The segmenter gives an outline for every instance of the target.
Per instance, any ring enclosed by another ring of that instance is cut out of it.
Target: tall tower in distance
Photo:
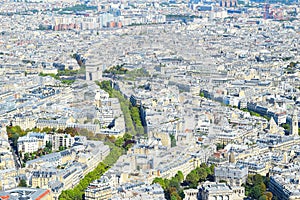
[[[296,108],[295,107],[292,117],[292,125],[290,131],[291,129],[291,133],[289,133],[293,136],[297,136],[298,134],[298,113]]]

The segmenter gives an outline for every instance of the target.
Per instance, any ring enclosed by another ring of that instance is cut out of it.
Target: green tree
[[[259,197],[259,200],[267,200],[267,196],[265,195],[263,195]]]
[[[154,179],[152,183],[157,183],[161,185],[164,190],[165,194],[165,198],[169,200],[173,198],[180,199],[184,199],[185,196],[180,184],[184,178],[184,177],[181,171],[178,171],[176,175],[170,179],[165,179],[158,177]]]
[[[248,175],[246,183],[244,186],[245,186],[245,191],[246,195],[251,197],[255,199],[259,199],[261,196],[265,195],[267,199],[269,198],[267,197],[273,194],[270,194],[266,195],[266,183],[268,186],[269,180],[269,178],[268,177],[264,177],[258,174],[254,175]],[[264,198],[263,196],[262,198]]]
[[[41,129],[36,127],[35,127],[30,130],[33,132],[41,132]]]
[[[172,198],[177,200],[181,200],[181,198],[178,193],[177,188],[173,187],[169,187],[166,193],[166,199],[172,199]]]
[[[123,137],[124,141],[127,141],[132,139],[132,135],[128,133],[125,133]]]
[[[164,179],[160,178],[161,177],[156,177],[153,181],[152,183],[154,184],[155,183],[159,184],[165,191],[166,187]]]
[[[29,153],[25,153],[24,156],[24,162],[27,162],[29,159]]]
[[[193,170],[186,176],[186,180],[185,180],[188,184],[189,186],[193,188],[197,188],[198,183],[199,179],[199,177],[196,171],[194,170]]]
[[[64,130],[63,129],[59,129],[58,128],[57,133],[64,133]]]
[[[217,150],[223,149],[224,147],[224,145],[219,143],[217,143],[216,146],[217,146]]]
[[[116,139],[115,144],[116,146],[121,147],[123,145],[124,141],[123,137],[120,137]]]
[[[179,196],[183,199],[185,198],[185,195],[183,189],[180,189],[178,192]]]
[[[212,175],[213,173],[214,175],[214,170],[215,166],[212,164],[213,165],[209,165],[211,166],[209,167]]]
[[[257,196],[257,192],[259,191],[260,196],[264,194],[266,190],[266,187],[264,183],[261,183],[253,186],[254,190],[250,190],[251,192],[250,191],[250,196],[253,196],[255,199]]]
[[[285,130],[290,131],[290,124],[286,123],[285,123],[281,125]]]
[[[49,133],[52,132],[52,128],[46,127],[44,127],[41,132]]]
[[[171,195],[171,200],[181,200],[182,199],[177,192],[173,192]]]
[[[144,133],[143,128],[138,122],[134,122],[134,118],[136,120],[138,120],[137,114],[139,112],[135,113],[136,111],[132,111],[130,110],[131,106],[131,104],[128,99],[125,98],[120,92],[116,90],[111,87],[111,82],[109,81],[103,81],[101,82],[96,82],[100,87],[100,88],[104,90],[108,93],[111,98],[118,98],[124,118],[125,122],[126,130],[129,134],[133,135],[142,134]],[[134,112],[135,114],[135,116],[131,116]]]
[[[106,136],[105,141],[110,141],[110,142],[115,144],[116,140],[117,139],[113,136]]]
[[[250,191],[250,196],[255,199],[258,199],[261,195],[262,194],[261,187],[258,185],[254,186]]]
[[[214,171],[211,171],[213,170],[204,163],[202,163],[200,167],[204,168],[208,177],[208,175],[213,175],[214,173]],[[204,165],[203,166],[203,164],[204,164]]]
[[[59,146],[59,151],[62,151],[66,149],[66,147],[64,146]]]
[[[52,148],[52,144],[51,141],[46,141],[46,145],[45,145],[47,149],[48,147],[51,151]]]
[[[201,167],[199,168],[200,167],[196,168],[196,171],[198,175],[199,181],[201,182],[206,180],[208,173],[207,175],[206,168]]]
[[[78,130],[77,132],[76,128],[70,127],[66,127],[68,128],[65,128],[64,132],[72,136],[73,137],[76,135],[78,135]]]
[[[252,181],[254,185],[258,185],[263,182],[263,177],[259,174],[255,174],[252,178],[253,181]]]
[[[172,194],[171,196],[171,200],[177,200],[177,196],[176,198],[175,194]]]
[[[184,176],[182,172],[180,171],[179,170],[175,176],[178,180],[180,182],[182,182],[184,180]]]
[[[260,185],[261,191],[264,192],[266,191],[266,185],[262,182],[259,184],[257,185]]]
[[[135,106],[130,106],[130,110],[131,116],[133,120],[134,121],[136,126],[142,126],[142,125],[139,112],[139,108],[138,108]]]
[[[169,187],[173,187],[177,189],[175,190],[179,190],[180,188],[180,184],[179,180],[175,177],[172,177],[170,181],[169,182]]]
[[[175,136],[170,134],[171,146],[171,147],[175,147],[176,145],[176,141]]]
[[[273,196],[274,195],[270,192],[265,192],[265,194],[267,198],[267,200],[272,200]]]
[[[26,180],[22,179],[21,179],[18,186],[21,187],[27,187],[27,185]]]
[[[21,137],[27,134],[28,133],[23,130],[22,130],[20,126],[7,126],[6,129],[8,137],[12,142],[14,147],[17,148],[17,139],[18,141],[19,137]]]
[[[71,200],[82,199],[84,194],[84,190],[88,187],[89,183],[100,178],[103,174],[106,171],[115,163],[122,154],[122,148],[118,147],[113,143],[108,140],[104,143],[108,145],[110,145],[109,146],[111,150],[109,154],[103,161],[99,163],[95,169],[87,174],[84,178],[81,179],[78,185],[77,185],[72,189],[67,190],[63,191],[59,197],[59,200],[65,199],[66,200]]]

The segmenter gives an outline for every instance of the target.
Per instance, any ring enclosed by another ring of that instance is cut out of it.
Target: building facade
[[[224,183],[217,183],[209,182],[205,182],[199,187],[198,198],[198,199],[205,200],[220,200],[218,199],[227,200],[243,200],[245,196],[245,192],[244,187],[232,187]]]
[[[246,182],[248,173],[248,168],[242,165],[228,164],[226,165],[216,166],[214,170],[215,182],[225,181],[232,186],[240,186],[244,183]]]

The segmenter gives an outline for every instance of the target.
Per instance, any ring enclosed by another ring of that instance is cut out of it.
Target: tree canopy
[[[118,140],[123,142],[127,140],[132,138],[132,136],[128,134],[125,134],[121,139],[112,137],[106,137],[105,142],[106,145],[109,145],[110,149],[110,152],[108,156],[101,162],[98,165],[95,169],[87,174],[84,178],[80,180],[79,184],[72,189],[67,190],[63,191],[59,197],[59,200],[63,200],[84,199],[84,192],[85,190],[91,182],[98,179],[114,164],[123,153],[125,149],[122,147],[122,143],[121,143],[117,145],[116,142]]]
[[[124,97],[121,93],[121,92],[116,90],[111,87],[111,82],[109,81],[104,81],[100,82],[96,82],[100,87],[102,89],[108,93],[111,98],[116,98],[119,100],[122,112],[124,117],[126,129],[126,133],[127,132],[132,135],[143,134],[144,134],[144,129],[142,125],[139,110],[139,108],[131,105],[130,101]]]
[[[164,190],[165,194],[165,198],[168,200],[177,199],[175,200],[180,200],[184,199],[185,196],[183,190],[181,186],[182,181],[184,180],[184,176],[182,172],[180,171],[178,171],[176,175],[170,179],[165,179],[158,177],[153,180],[153,183],[157,183],[161,185],[161,186]]]
[[[244,185],[245,189],[246,196],[248,196],[254,199],[265,200],[263,199],[270,200],[273,198],[273,194],[270,192],[266,192],[266,189],[269,183],[269,179],[268,177],[264,177],[258,174],[254,174],[256,175],[249,175],[247,178],[246,184]]]

